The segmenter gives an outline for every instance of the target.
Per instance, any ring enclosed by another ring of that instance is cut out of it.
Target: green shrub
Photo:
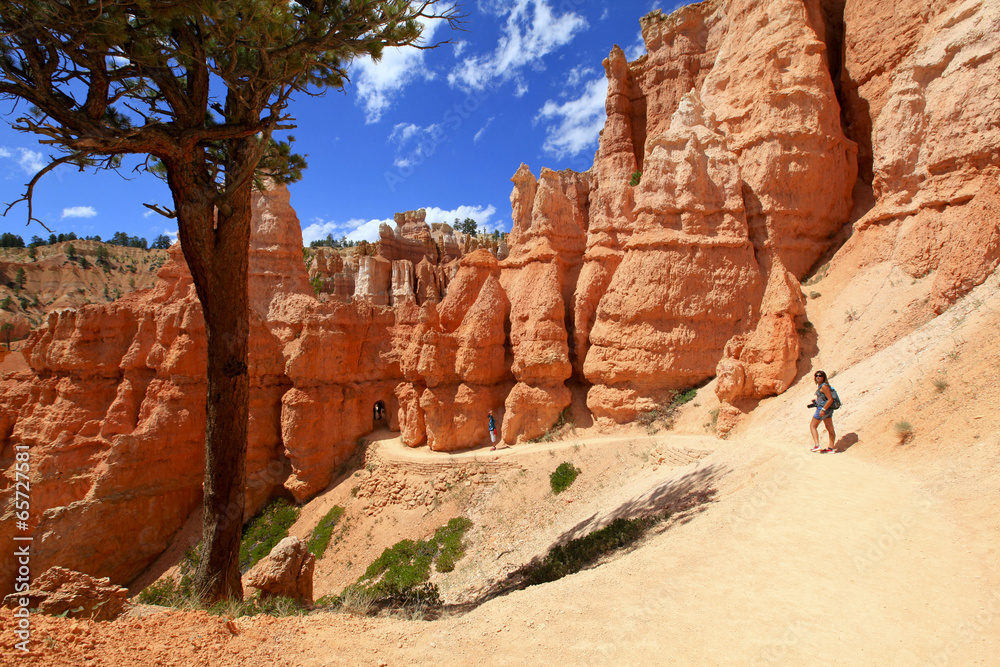
[[[200,542],[187,550],[178,564],[178,569],[181,576],[179,582],[169,577],[156,581],[145,589],[139,594],[139,601],[146,604],[176,607],[198,607],[200,602],[195,594],[194,588],[193,575],[199,564],[201,543]]]
[[[331,539],[333,530],[342,517],[345,511],[343,507],[334,505],[331,509],[320,521],[312,532],[307,544],[308,550],[318,559],[322,558]]]
[[[464,555],[463,536],[473,524],[468,518],[459,517],[453,519],[436,531],[434,536],[428,541],[403,540],[385,550],[366,570],[356,583],[346,588],[334,603],[338,606],[345,607],[349,601],[365,601],[370,607],[403,606],[435,607],[442,603],[436,586],[428,582],[431,564],[436,562],[438,571],[445,572],[453,570],[456,562]]]
[[[675,395],[671,402],[671,407],[676,408],[691,401],[695,398],[697,393],[695,389],[691,388],[679,393]]]
[[[463,541],[464,534],[472,525],[471,520],[463,517],[451,519],[445,526],[437,530],[433,539],[439,545],[440,549],[436,562],[436,569],[440,572],[450,572],[454,570],[455,563],[465,555],[465,549]]]
[[[272,502],[244,526],[240,551],[240,569],[243,574],[261,559],[270,553],[274,546],[288,535],[288,530],[297,519],[300,512],[300,508],[293,506],[285,498],[279,498]]]
[[[550,476],[550,485],[554,494],[558,494],[567,489],[575,480],[581,471],[573,466],[571,462],[562,462]]]
[[[912,438],[913,434],[913,426],[907,420],[899,420],[894,425],[894,429],[897,435],[900,444],[904,444]]]
[[[635,171],[631,176],[629,183],[629,185],[634,187],[638,185],[641,181],[642,171]]]

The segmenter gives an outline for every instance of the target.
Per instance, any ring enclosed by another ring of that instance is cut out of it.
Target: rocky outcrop
[[[504,351],[505,327],[509,305],[499,280],[500,269],[495,258],[487,250],[478,250],[460,260],[458,272],[449,287],[448,295],[438,303],[428,301],[420,307],[417,322],[399,355],[402,373],[406,381],[396,388],[403,441],[412,447],[426,442],[431,449],[441,451],[467,448],[487,439],[487,416],[491,410],[498,410],[506,393],[503,383],[507,375]]]
[[[875,206],[857,223],[846,250],[854,263],[863,268],[889,257],[914,278],[936,272],[930,294],[930,308],[938,314],[990,274],[998,265],[997,236],[997,189],[1000,178],[1000,108],[996,103],[1000,66],[1000,8],[995,3],[971,1],[963,2],[904,3],[893,9],[893,21],[887,21],[883,6],[849,2],[845,10],[845,30],[857,37],[847,40],[844,75],[851,86],[851,116],[869,124]]]
[[[380,227],[379,254],[383,257],[391,261],[403,259],[408,260],[415,265],[419,264],[425,257],[435,264],[439,262],[439,250],[431,234],[431,228],[426,222],[426,212],[424,209],[395,214],[395,230],[383,223]]]
[[[288,597],[307,607],[313,603],[313,575],[316,559],[308,550],[306,543],[293,535],[283,539],[244,576],[245,585],[259,590],[263,597]]]
[[[805,313],[805,303],[797,278],[778,264],[773,267],[761,307],[761,318],[753,332],[735,336],[727,342],[724,353],[716,370],[717,381],[716,392],[721,401],[731,403],[743,398],[758,399],[783,393],[795,379],[800,347],[798,331],[799,320]]]
[[[763,286],[774,264],[800,278],[818,260],[849,216],[856,173],[856,147],[840,130],[840,110],[823,39],[827,34],[821,3],[778,0],[760,3],[738,0],[731,2],[706,2],[682,8],[667,17],[656,10],[640,21],[648,54],[629,64],[616,46],[604,63],[608,79],[607,120],[593,168],[586,255],[574,297],[574,346],[579,372],[592,384],[587,404],[598,415],[626,422],[676,389],[712,378],[728,338],[751,331],[756,326]]]
[[[651,410],[669,397],[669,393],[711,377],[728,338],[752,326],[761,294],[759,271],[748,234],[737,156],[727,148],[726,139],[695,93],[686,94],[666,131],[648,138],[642,178],[635,191],[636,225],[624,249],[624,256],[599,303],[583,373],[593,385],[588,396],[588,406],[596,416],[631,422],[639,411]]]
[[[592,169],[584,173],[542,169],[537,178],[524,165],[513,175],[513,229],[506,242],[427,221],[425,211],[407,211],[380,228],[380,241],[346,252],[310,248],[304,265],[297,220],[282,189],[256,198],[251,253],[251,404],[247,504],[251,511],[280,491],[302,502],[325,489],[376,425],[399,429],[404,443],[446,452],[487,443],[487,414],[497,417],[506,444],[542,436],[571,402],[568,385],[587,387],[587,405],[598,420],[627,422],[667,401],[674,391],[718,377],[719,429],[733,428],[751,401],[785,391],[796,375],[804,303],[797,280],[848,236],[835,265],[860,274],[887,261],[925,282],[915,308],[939,313],[997,269],[1000,259],[1000,109],[998,104],[1000,7],[979,0],[885,3],[833,0],[709,0],[666,15],[654,11],[640,21],[647,53],[631,63],[617,46],[603,63],[608,82],[607,119]],[[62,565],[125,582],[149,562],[200,502],[204,430],[204,326],[189,275],[176,248],[154,288],[110,303],[56,311],[22,349],[29,368],[12,366],[0,379],[0,466],[10,470],[13,444],[27,444],[32,452],[33,567]],[[377,423],[371,409],[382,400],[389,419]],[[9,540],[12,522],[4,509],[0,537]],[[10,508],[10,487],[0,491],[1,506]],[[0,570],[0,588],[10,584],[9,574]]]
[[[200,504],[204,462],[206,342],[201,309],[179,247],[174,245],[154,289],[133,293],[106,306],[93,305],[50,313],[47,326],[33,335],[22,350],[33,371],[19,379],[26,390],[0,399],[0,410],[9,426],[3,443],[29,445],[32,459],[32,515],[29,522],[35,536],[32,565],[43,570],[55,564],[124,583],[133,577],[165,548],[169,539]],[[254,513],[283,483],[290,469],[282,448],[281,398],[291,384],[285,374],[280,337],[266,323],[269,311],[280,308],[282,289],[303,290],[306,285],[298,223],[281,193],[256,197],[250,260],[250,416],[247,458],[247,512]],[[13,486],[0,491],[0,503],[11,512]],[[3,520],[0,541],[9,541],[14,521]],[[0,572],[0,590],[9,589],[11,572]],[[273,203],[276,215],[265,214]]]
[[[128,591],[123,587],[111,584],[108,578],[94,578],[82,573],[56,566],[49,569],[40,576],[33,580],[28,591],[9,595],[4,598],[4,605],[13,608],[25,606],[45,614],[74,618],[85,618],[102,621],[114,620],[128,605]],[[19,601],[26,597],[29,604],[23,605]]]
[[[320,293],[329,295],[332,300],[349,303],[355,291],[355,282],[358,271],[357,257],[352,254],[347,254],[341,249],[318,247],[308,249],[307,271],[310,284],[318,286]]]
[[[501,434],[505,442],[512,443],[537,438],[547,430],[570,403],[571,396],[564,383],[572,374],[569,326],[572,322],[573,297],[582,264],[588,222],[589,182],[588,176],[569,171],[559,172],[543,169],[537,182],[526,165],[522,165],[512,179],[515,185],[511,198],[514,215],[514,224],[509,238],[511,253],[503,263],[502,284],[511,301],[510,322],[510,342],[513,359],[511,370],[519,383],[507,398]]]
[[[774,257],[796,276],[802,278],[830,245],[830,240],[848,219],[852,206],[852,190],[857,176],[856,145],[845,137],[840,125],[840,108],[829,72],[822,14],[818,0],[799,2],[784,0],[735,0],[726,4],[725,11],[728,27],[711,71],[700,90],[706,107],[714,113],[727,139],[727,145],[737,156],[743,182],[743,195],[751,238],[765,265]]]
[[[364,305],[324,304],[297,296],[289,296],[281,313],[272,311],[272,327],[280,321],[288,323],[288,332],[282,336],[285,374],[291,387],[279,398],[282,451],[291,465],[291,474],[283,484],[300,503],[326,488],[340,467],[355,451],[358,439],[373,430],[373,404],[382,400],[392,416],[397,412],[393,390],[400,376],[399,365],[393,361],[391,331],[394,319],[391,309]]]

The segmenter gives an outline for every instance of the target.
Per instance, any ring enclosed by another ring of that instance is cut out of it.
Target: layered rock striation
[[[510,347],[512,355],[511,371],[518,382],[507,397],[501,434],[507,444],[538,438],[546,432],[572,400],[565,383],[572,375],[572,331],[574,295],[582,266],[587,232],[590,184],[588,175],[567,171],[559,172],[543,169],[537,181],[526,165],[522,165],[512,179],[515,185],[511,197],[514,219],[509,241],[512,251],[502,263],[501,283],[510,300]]]
[[[246,509],[251,513],[278,492],[303,501],[328,488],[364,436],[379,426],[399,431],[405,444],[445,452],[486,444],[488,414],[493,414],[508,445],[538,438],[555,423],[580,387],[598,421],[627,422],[670,401],[674,392],[715,378],[727,429],[753,401],[784,392],[797,377],[805,308],[799,281],[846,239],[837,261],[860,275],[887,260],[917,279],[928,275],[925,309],[939,313],[997,269],[1000,252],[1000,6],[981,0],[883,3],[852,0],[709,0],[668,15],[652,11],[640,21],[647,53],[630,63],[617,45],[603,63],[608,82],[607,118],[592,168],[586,172],[518,169],[512,179],[512,231],[507,241],[469,236],[413,210],[380,227],[380,241],[347,252],[313,248],[303,256],[299,225],[284,189],[257,195],[251,241],[251,398]],[[11,545],[14,445],[28,445],[32,462],[33,569],[57,565],[126,583],[152,560],[200,503],[203,461],[206,346],[201,310],[182,256],[174,248],[154,287],[111,303],[55,311],[23,347],[24,362],[0,377],[0,464],[9,480],[0,494],[0,545]],[[0,571],[0,593],[9,590],[11,572]]]
[[[847,114],[870,158],[862,161],[863,169],[869,169],[876,204],[857,224],[845,251],[862,270],[887,257],[916,279],[935,272],[928,305],[938,314],[990,275],[1000,263],[998,191],[1000,184],[1000,94],[997,83],[1000,79],[1000,5],[973,0],[961,2],[902,2],[890,6],[879,3],[847,2],[844,12],[846,42],[843,77],[848,98]]]

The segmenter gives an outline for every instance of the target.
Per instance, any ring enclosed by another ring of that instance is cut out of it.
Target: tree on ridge
[[[458,6],[439,0],[140,0],[5,0],[0,6],[0,99],[28,102],[28,112],[11,122],[14,129],[39,135],[59,153],[29,181],[21,201],[27,204],[29,222],[35,220],[31,196],[39,179],[60,164],[115,169],[126,154],[148,155],[144,167],[163,176],[172,192],[173,208],[149,207],[177,220],[180,242],[203,309],[208,345],[203,550],[195,581],[205,601],[243,597],[237,558],[244,508],[248,402],[248,321],[247,273],[252,191],[267,179],[279,185],[300,179],[305,160],[291,151],[291,140],[277,141],[273,132],[292,128],[284,111],[294,93],[312,94],[345,86],[350,61],[365,54],[377,60],[386,46],[433,47],[419,43],[423,22],[439,19],[455,24]]]

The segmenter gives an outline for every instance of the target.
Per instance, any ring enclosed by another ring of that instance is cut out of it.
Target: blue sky
[[[489,229],[510,230],[510,178],[523,161],[537,174],[542,166],[586,170],[592,163],[604,117],[606,82],[601,62],[617,42],[632,59],[643,53],[638,19],[653,8],[673,11],[678,2],[614,2],[610,0],[466,0],[461,7],[469,16],[462,31],[451,31],[445,23],[426,25],[424,34],[431,43],[451,38],[452,43],[433,50],[387,49],[380,63],[360,59],[351,67],[351,84],[343,91],[329,90],[324,97],[295,99],[288,110],[295,118],[296,151],[309,155],[303,180],[291,186],[291,202],[301,221],[305,242],[328,235],[375,239],[380,221],[392,220],[394,212],[427,207],[429,222],[473,217]],[[143,202],[172,206],[167,185],[149,175],[132,173],[135,158],[120,173],[81,171],[63,165],[44,177],[36,189],[34,214],[56,232],[109,237],[118,230],[151,240],[161,233],[175,235],[177,224],[144,208]],[[8,123],[23,109],[4,103],[0,128],[0,202],[9,203],[21,196],[24,186],[50,153],[31,136],[12,131]],[[25,228],[27,208],[21,203],[0,220],[0,228],[25,237],[49,235],[37,223]]]

